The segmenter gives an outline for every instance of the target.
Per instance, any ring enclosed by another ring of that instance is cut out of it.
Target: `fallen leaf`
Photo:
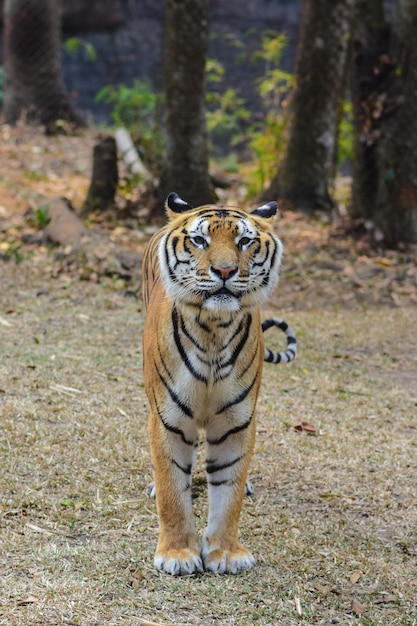
[[[361,615],[365,612],[366,608],[366,606],[360,603],[355,599],[352,599],[352,611],[357,615]]]
[[[361,572],[357,570],[351,573],[350,580],[352,584],[355,584],[359,580],[361,576]]]
[[[308,422],[301,422],[301,423],[293,427],[298,432],[305,432],[309,434],[317,434],[317,430],[315,426],[312,424]]]

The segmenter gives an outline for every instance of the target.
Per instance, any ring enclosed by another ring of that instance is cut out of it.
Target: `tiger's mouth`
[[[205,293],[202,300],[202,307],[205,309],[220,312],[220,311],[229,312],[235,312],[240,310],[240,299],[242,294],[236,294],[224,286],[214,291]]]
[[[224,286],[219,289],[211,294],[210,295],[209,297],[213,296],[224,295],[232,297],[238,297],[238,296],[227,288],[227,287]]]

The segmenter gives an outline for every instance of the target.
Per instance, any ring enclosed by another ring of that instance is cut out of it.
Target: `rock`
[[[48,206],[48,213],[50,221],[45,230],[45,234],[49,241],[55,244],[77,246],[81,242],[81,237],[87,233],[85,226],[75,212],[70,202],[64,198],[54,198],[49,201]]]

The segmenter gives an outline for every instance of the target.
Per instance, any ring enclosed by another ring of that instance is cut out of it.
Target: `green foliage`
[[[223,66],[217,60],[209,59],[207,63],[207,83],[211,88],[207,94],[207,124],[212,150],[219,152],[218,146],[228,146],[235,149],[249,148],[254,164],[249,174],[249,195],[256,195],[261,191],[264,185],[272,176],[277,166],[277,162],[285,147],[285,126],[286,118],[284,114],[287,96],[294,84],[294,77],[279,67],[287,39],[284,35],[276,35],[276,33],[265,33],[262,39],[261,48],[249,56],[243,43],[232,37],[226,38],[229,44],[237,49],[239,62],[263,64],[261,74],[254,85],[260,97],[260,109],[254,114],[248,109],[245,101],[235,89],[230,88],[222,89],[222,84],[226,79]]]
[[[254,54],[254,59],[264,63],[264,74],[256,81],[256,87],[262,101],[262,119],[252,125],[249,145],[256,158],[256,165],[249,176],[249,195],[257,195],[263,188],[266,182],[271,179],[277,167],[277,163],[284,152],[286,142],[285,138],[286,118],[285,111],[288,95],[294,85],[294,76],[282,70],[279,66],[287,40],[286,35],[273,35],[267,34],[263,37],[261,49]]]
[[[47,205],[43,204],[35,210],[34,217],[35,225],[40,229],[44,229],[48,224],[50,222],[49,209]]]
[[[155,172],[159,171],[162,160],[162,141],[156,123],[157,111],[159,99],[150,82],[145,80],[136,80],[131,88],[125,85],[107,85],[100,90],[96,97],[97,102],[104,102],[112,106],[111,119],[116,127],[124,127],[129,130],[136,148],[149,169]]]
[[[27,215],[27,221],[29,225],[35,228],[42,230],[48,225],[50,221],[49,208],[47,204],[42,204]]]
[[[277,168],[277,161],[284,152],[285,144],[285,133],[286,119],[284,115],[271,111],[266,114],[262,122],[254,125],[250,145],[251,150],[255,158],[255,166],[249,174],[248,187],[248,196],[256,196],[261,192],[265,185],[273,176]]]
[[[249,110],[245,101],[236,89],[228,87],[224,67],[216,59],[208,58],[206,66],[207,93],[206,100],[207,126],[211,150],[215,157],[226,159],[233,153],[233,169],[237,168],[238,156],[245,149],[245,157],[250,153],[253,162],[248,177],[249,195],[258,195],[274,174],[285,149],[286,142],[287,102],[295,83],[294,76],[280,68],[283,52],[287,43],[286,35],[268,32],[263,35],[260,49],[248,56],[244,43],[232,37],[226,37],[228,44],[237,48],[239,62],[262,64],[262,68],[255,85],[260,101],[260,109],[255,114]],[[161,133],[157,120],[160,107],[160,98],[149,81],[137,79],[131,87],[124,85],[107,85],[101,89],[96,98],[98,102],[104,102],[111,106],[111,118],[115,126],[127,128],[139,153],[149,169],[158,175],[162,164],[163,145]],[[353,156],[353,116],[351,104],[343,102],[338,138],[338,167]],[[66,41],[65,46],[70,51],[77,50],[83,44],[88,53],[87,45],[74,37]],[[226,146],[235,151],[227,150]]]
[[[216,87],[211,90],[207,90],[206,98],[207,112],[206,110],[207,128],[211,144],[212,150],[216,151],[220,145],[229,145],[233,147],[237,146],[245,138],[244,130],[248,125],[251,115],[245,106],[244,99],[240,97],[236,89],[228,88],[222,91],[221,86],[225,74],[223,66],[216,59],[208,59],[206,65],[206,79],[208,84]]]
[[[222,92],[209,92],[207,95],[207,127],[212,144],[221,143],[226,143],[232,147],[236,146],[245,139],[245,130],[251,117],[249,110],[245,106],[245,100],[239,96],[237,90],[229,88]]]
[[[81,39],[73,37],[75,38],[68,38],[64,43],[64,48],[69,52],[75,52],[81,49],[84,49],[87,59],[92,62],[95,62],[97,58],[97,54],[95,49],[93,45],[89,42],[87,42]]]
[[[338,167],[340,168],[346,161],[353,160],[354,156],[354,134],[353,111],[352,103],[347,101],[343,101],[342,106],[341,116],[338,129]]]

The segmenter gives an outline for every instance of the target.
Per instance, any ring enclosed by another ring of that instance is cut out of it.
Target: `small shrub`
[[[100,90],[96,97],[97,102],[104,102],[112,106],[110,117],[116,127],[125,127],[130,133],[135,146],[143,160],[152,172],[157,174],[160,170],[162,159],[162,140],[156,121],[159,98],[149,81],[143,80],[138,80],[130,87],[123,85],[107,85]]]

